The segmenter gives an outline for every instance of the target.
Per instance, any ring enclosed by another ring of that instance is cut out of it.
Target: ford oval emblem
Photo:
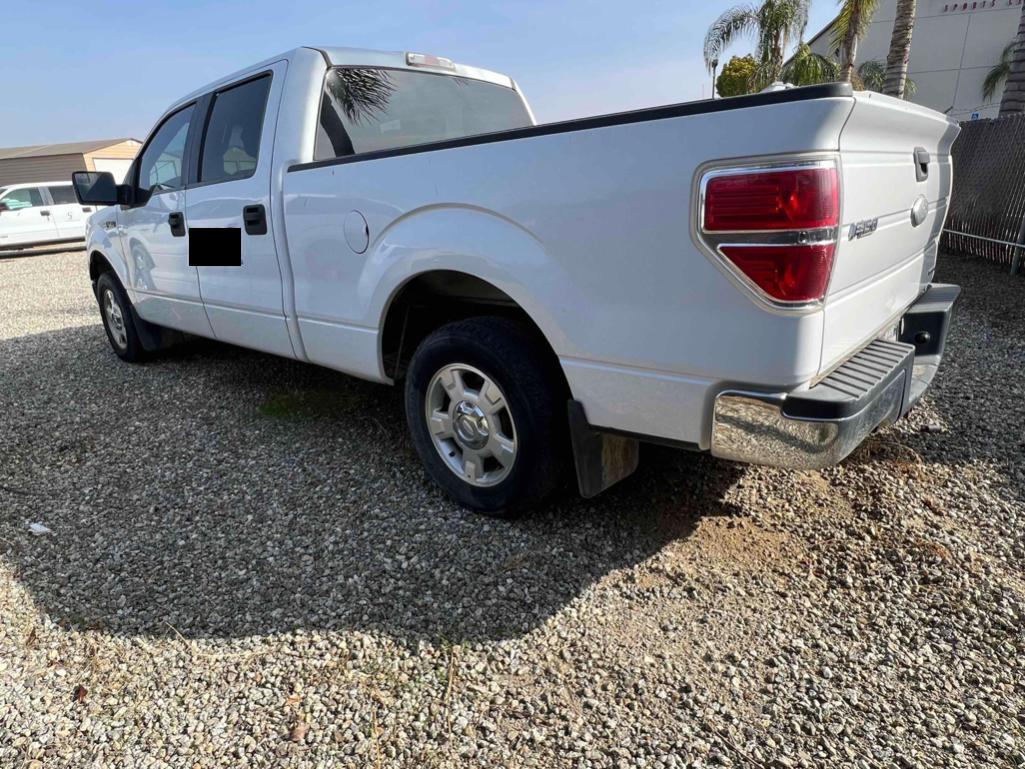
[[[911,209],[911,220],[914,227],[917,227],[923,223],[928,216],[929,210],[929,204],[927,199],[924,195],[920,195],[914,203]]]

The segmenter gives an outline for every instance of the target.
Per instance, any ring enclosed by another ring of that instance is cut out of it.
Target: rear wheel
[[[505,318],[483,317],[447,324],[427,337],[415,353],[408,369],[405,390],[406,415],[416,449],[431,476],[453,499],[474,510],[499,517],[510,517],[545,498],[557,486],[566,455],[566,428],[564,388],[550,354],[527,326]]]
[[[144,359],[146,354],[141,342],[136,328],[129,298],[114,274],[108,271],[99,276],[96,283],[96,294],[104,327],[111,347],[118,356],[127,362],[138,362]]]

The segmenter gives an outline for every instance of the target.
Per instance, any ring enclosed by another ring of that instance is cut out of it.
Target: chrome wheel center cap
[[[439,456],[456,476],[471,486],[485,488],[500,485],[509,475],[517,460],[517,437],[514,417],[498,384],[482,371],[467,364],[455,362],[441,367],[430,380],[424,397],[424,417],[431,440]]]
[[[456,405],[453,415],[453,424],[455,435],[461,444],[473,450],[479,450],[486,445],[490,437],[490,428],[486,415],[476,404],[463,400]]]

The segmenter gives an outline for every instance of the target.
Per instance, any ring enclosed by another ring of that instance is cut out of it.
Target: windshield
[[[318,160],[460,138],[533,125],[531,117],[519,93],[511,88],[470,78],[396,69],[336,68],[328,72],[325,82],[315,154]]]

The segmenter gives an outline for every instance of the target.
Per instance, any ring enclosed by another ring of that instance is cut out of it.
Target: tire
[[[405,386],[405,412],[414,445],[431,478],[453,499],[470,509],[495,517],[511,518],[542,501],[558,486],[568,454],[568,434],[565,387],[554,358],[528,326],[506,318],[480,317],[447,324],[430,334],[420,345],[409,364]]]
[[[130,362],[141,362],[148,356],[139,337],[130,300],[114,273],[107,270],[97,280],[95,290],[105,332],[112,349],[121,359]]]

